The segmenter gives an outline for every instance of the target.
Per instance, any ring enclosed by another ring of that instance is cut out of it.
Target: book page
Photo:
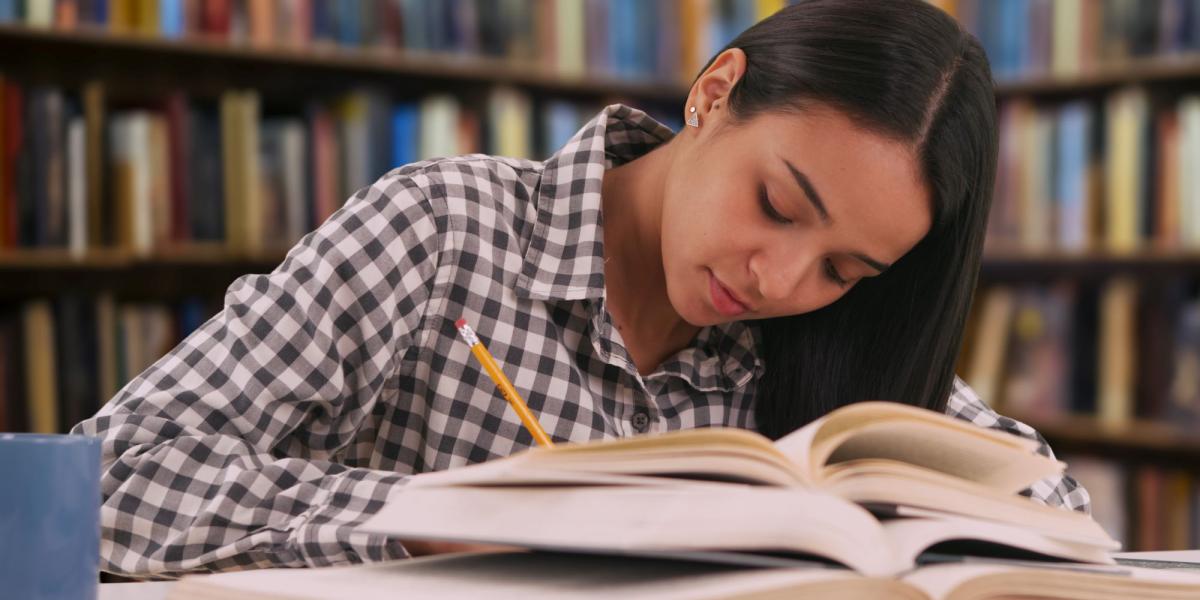
[[[1064,468],[1063,464],[1038,454],[995,444],[985,438],[957,435],[948,431],[931,430],[926,423],[901,421],[892,423],[874,423],[830,439],[828,445],[813,456],[825,455],[825,471],[834,470],[841,464],[863,459],[889,460],[914,465],[976,483],[1003,494],[1015,495],[1041,479],[1061,474]]]
[[[867,575],[889,575],[911,568],[911,560],[897,560],[878,521],[868,511],[832,495],[801,489],[702,483],[655,487],[521,488],[476,487],[430,488],[404,488],[391,496],[383,508],[358,529],[405,539],[431,539],[488,543],[535,548],[596,551],[667,550],[710,550],[800,553],[825,557]]]
[[[410,486],[516,484],[570,481],[581,484],[618,484],[623,476],[655,476],[748,483],[778,486],[796,486],[804,482],[794,464],[784,456],[764,437],[754,432],[730,428],[705,428],[667,432],[661,434],[560,445],[550,448],[533,448],[508,457],[440,472],[423,473],[410,479]],[[627,484],[639,484],[635,479]]]
[[[920,518],[890,520],[882,524],[897,553],[915,563],[918,556],[936,544],[958,540],[977,540],[1066,560],[1099,564],[1115,564],[1107,549],[1057,538],[1027,528],[973,519],[943,517],[938,519]]]
[[[981,560],[967,563],[926,566],[904,576],[903,580],[924,591],[934,600],[960,600],[1008,597],[1050,597],[1061,600],[1127,600],[1131,598],[1154,598],[1159,600],[1192,599],[1200,597],[1200,574],[1186,572],[1164,571],[1123,567],[1013,563]]]
[[[491,598],[503,600],[613,599],[630,600],[711,600],[741,598],[763,598],[769,595],[838,599],[863,598],[895,598],[901,600],[927,600],[926,595],[897,580],[864,578],[846,570],[818,569],[762,569],[727,567],[703,563],[564,554],[494,553],[448,555],[356,566],[312,569],[271,569],[186,577],[171,591],[170,600],[300,600],[381,600],[397,598]]]
[[[824,489],[842,498],[862,504],[896,505],[901,513],[913,508],[1022,526],[1083,543],[1115,549],[1119,546],[1100,525],[1084,513],[1047,506],[1021,496],[993,492],[976,484],[933,471],[877,460],[873,465],[859,464],[854,476],[832,479]]]
[[[776,447],[793,461],[805,465],[808,479],[819,485],[826,465],[864,458],[888,459],[917,465],[983,484],[1003,493],[1016,493],[1039,479],[1063,472],[1063,464],[1036,454],[1037,442],[1000,432],[984,429],[957,419],[921,408],[889,402],[864,402],[843,407],[776,441]]]

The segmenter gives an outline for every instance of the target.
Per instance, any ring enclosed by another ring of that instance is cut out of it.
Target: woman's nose
[[[819,261],[819,257],[810,252],[790,250],[774,252],[776,253],[764,252],[757,253],[751,264],[751,269],[756,278],[760,295],[767,301],[777,302],[794,297],[805,279]]]

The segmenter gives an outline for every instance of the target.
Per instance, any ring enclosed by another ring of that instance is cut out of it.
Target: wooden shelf
[[[1045,251],[999,250],[986,252],[981,269],[981,276],[989,281],[1006,280],[1032,281],[1058,279],[1097,279],[1120,275],[1127,275],[1142,278],[1155,278],[1200,275],[1200,250],[1148,248],[1129,252],[1096,251],[1077,252],[1050,250]]]
[[[387,47],[346,47],[323,43],[304,47],[237,45],[218,39],[191,37],[177,40],[137,34],[116,34],[103,29],[89,28],[67,31],[0,24],[0,66],[11,69],[25,68],[33,75],[48,67],[56,80],[77,66],[76,79],[94,78],[155,79],[166,73],[172,84],[195,83],[209,71],[219,70],[223,85],[249,85],[271,87],[273,82],[289,82],[292,87],[336,80],[361,83],[365,81],[410,89],[415,80],[453,88],[465,85],[473,87],[507,84],[538,91],[571,96],[632,97],[648,100],[681,101],[689,91],[688,85],[657,80],[637,81],[591,73],[579,78],[566,77],[539,65],[483,56],[422,53]],[[298,74],[318,81],[296,80]],[[98,71],[107,65],[116,65],[107,72]],[[2,57],[17,57],[10,63]]]
[[[1193,466],[1200,457],[1200,431],[1164,422],[1133,421],[1122,423],[1109,423],[1089,415],[1065,415],[1047,419],[1039,419],[1018,414],[1007,414],[1037,429],[1044,436],[1058,454],[1086,454],[1118,459],[1147,460]]]
[[[189,245],[157,250],[152,256],[140,256],[124,250],[107,249],[89,251],[86,255],[76,256],[65,250],[25,250],[0,252],[0,300],[19,300],[41,295],[52,296],[68,293],[92,293],[104,290],[113,290],[132,298],[161,299],[195,295],[208,297],[220,293],[239,276],[249,273],[266,273],[274,269],[284,258],[285,250],[250,255],[234,253],[219,245]]]
[[[1099,66],[1089,71],[1069,76],[1058,76],[1051,74],[1030,75],[1008,80],[998,80],[995,88],[997,97],[1067,95],[1100,92],[1124,85],[1190,82],[1200,82],[1200,55],[1190,54],[1178,54],[1132,59],[1114,64]]]
[[[277,265],[283,258],[287,249],[250,254],[233,252],[222,244],[195,243],[161,248],[148,255],[140,255],[129,250],[108,248],[92,249],[81,255],[76,254],[64,249],[27,249],[0,251],[0,270],[44,269],[49,270],[78,270],[82,269],[111,270],[135,268],[147,265],[156,265],[189,267],[222,266],[232,263],[249,263],[253,264],[271,262]]]

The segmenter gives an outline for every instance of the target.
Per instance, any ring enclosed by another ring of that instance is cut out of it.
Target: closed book
[[[248,14],[249,40],[252,45],[260,47],[268,47],[276,43],[277,35],[277,20],[278,0],[246,0]]]
[[[340,173],[339,196],[344,199],[349,197],[373,180],[371,165],[372,138],[369,105],[371,101],[367,92],[355,92],[344,97],[337,103],[336,112],[341,155],[339,159]]]
[[[418,105],[414,103],[399,103],[393,108],[392,117],[392,132],[393,136],[391,156],[393,165],[400,166],[416,161],[420,153],[420,110]]]
[[[555,0],[555,22],[553,27],[556,65],[558,73],[567,77],[581,77],[585,74],[586,64],[586,34],[584,11],[584,0]]]
[[[1123,542],[1126,547],[1130,547],[1128,534],[1129,528],[1127,521],[1129,498],[1127,493],[1126,472],[1124,465],[1114,460],[1082,455],[1060,456],[1068,464],[1067,473],[1088,491],[1091,501],[1093,518],[1115,539]]]
[[[4,102],[0,118],[3,122],[0,131],[4,136],[0,139],[0,171],[0,209],[5,212],[0,221],[4,228],[0,230],[0,247],[11,248],[18,246],[20,222],[19,209],[22,173],[20,157],[24,143],[24,102],[25,96],[23,88],[10,80],[4,80]]]
[[[341,193],[339,178],[341,158],[334,120],[331,114],[322,108],[312,108],[309,112],[311,154],[313,179],[313,190],[312,215],[314,227],[323,222],[338,209],[345,198]]]
[[[1116,93],[1108,99],[1106,107],[1108,129],[1105,190],[1106,242],[1108,249],[1119,252],[1135,251],[1141,244],[1143,228],[1145,177],[1143,155],[1147,151],[1143,131],[1149,118],[1148,100],[1143,90],[1131,89]]]
[[[1133,417],[1137,358],[1135,354],[1135,320],[1138,292],[1137,283],[1131,279],[1118,278],[1107,283],[1102,294],[1100,313],[1100,351],[1098,416],[1101,420],[1108,423],[1128,423]]]
[[[118,328],[116,304],[111,293],[103,292],[95,296],[94,301],[96,348],[96,391],[99,403],[102,406],[117,393],[120,387],[126,381],[120,376],[118,354],[120,350],[118,343]]]
[[[158,25],[158,32],[163,38],[176,39],[183,37],[185,32],[185,0],[159,0]]]
[[[1181,243],[1180,227],[1181,223],[1180,214],[1181,202],[1179,181],[1180,177],[1180,132],[1178,111],[1173,108],[1162,112],[1157,117],[1155,123],[1157,130],[1157,159],[1154,164],[1154,174],[1157,184],[1153,200],[1156,207],[1154,211],[1156,217],[1153,229],[1153,239],[1160,248],[1178,248]]]
[[[59,401],[59,431],[69,431],[74,425],[91,416],[98,410],[95,348],[97,343],[95,324],[94,304],[89,298],[75,294],[61,296],[54,304],[55,329],[57,354],[55,367],[58,379]]]
[[[8,220],[10,216],[10,210],[8,204],[9,197],[7,193],[7,186],[12,175],[7,157],[5,128],[6,124],[5,95],[7,88],[5,77],[0,72],[0,249],[6,248],[6,233],[8,229]]]
[[[451,157],[461,154],[457,132],[460,117],[458,100],[451,95],[438,94],[427,96],[421,100],[418,110],[419,118],[419,142],[420,146],[418,154],[421,159],[428,159],[438,157]]]
[[[1090,137],[1093,115],[1090,104],[1083,102],[1074,102],[1063,107],[1058,114],[1058,127],[1056,139],[1057,148],[1054,204],[1057,208],[1057,244],[1066,250],[1085,251],[1091,246],[1089,217],[1093,209],[1089,206],[1092,198],[1090,187]]]
[[[1052,14],[1052,55],[1051,72],[1057,76],[1069,76],[1080,72],[1082,13],[1082,4],[1088,0],[1054,0]]]
[[[70,253],[74,256],[81,257],[86,255],[90,244],[88,234],[89,217],[87,200],[88,186],[87,174],[86,125],[83,117],[76,115],[71,118],[67,125],[66,147],[65,182],[67,201],[67,243]]]
[[[1180,231],[1181,245],[1188,248],[1200,248],[1200,176],[1194,168],[1180,168],[1178,178],[1180,213]],[[1200,96],[1188,95],[1180,99],[1178,107],[1180,135],[1179,161],[1181,165],[1191,165],[1200,160]]]
[[[489,148],[487,153],[502,156],[520,158],[532,158],[532,152],[532,111],[529,98],[523,93],[515,89],[502,87],[493,89],[488,99],[487,115]]]
[[[25,303],[21,308],[25,389],[29,431],[35,433],[60,433],[60,428],[58,399],[59,395],[55,371],[57,350],[54,319],[51,302],[43,298]]]
[[[219,113],[208,106],[190,106],[187,127],[191,143],[187,154],[188,164],[184,169],[185,174],[187,221],[188,239],[202,241],[219,241],[225,239],[225,202],[223,148]]]
[[[108,201],[106,190],[109,182],[106,176],[105,129],[105,85],[101,81],[93,80],[84,85],[82,94],[85,131],[86,212],[87,216],[86,238],[90,246],[112,245],[111,235],[114,209]]]
[[[166,167],[168,172],[167,201],[169,208],[169,233],[166,237],[173,242],[180,242],[192,240],[189,220],[192,213],[190,205],[191,179],[190,167],[194,141],[191,136],[189,100],[183,92],[175,92],[168,96],[164,108],[166,131]]]

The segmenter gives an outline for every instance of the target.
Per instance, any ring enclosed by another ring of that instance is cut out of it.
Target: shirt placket
[[[645,380],[638,371],[613,324],[602,298],[589,303],[591,310],[589,335],[595,352],[605,363],[619,368],[624,376],[617,386],[616,401],[620,414],[614,415],[623,427],[621,433],[625,435],[636,435],[659,430],[660,416],[654,401],[654,395],[650,390]]]

